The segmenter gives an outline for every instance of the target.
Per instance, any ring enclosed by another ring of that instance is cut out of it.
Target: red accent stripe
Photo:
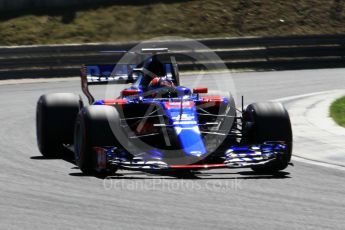
[[[186,165],[171,165],[170,168],[175,169],[199,169],[216,168],[221,168],[226,167],[226,165],[222,163],[223,164],[202,164]]]
[[[201,99],[202,101],[207,102],[219,102],[223,101],[223,98],[220,96],[203,96]]]
[[[224,99],[220,96],[203,96],[205,97],[201,97],[202,102],[205,103],[206,103],[210,106],[214,105],[215,106],[219,106],[223,100]]]
[[[164,104],[166,109],[171,109],[175,108],[177,109],[181,107],[181,102],[165,102]],[[195,106],[194,102],[190,101],[186,101],[185,103],[184,101],[182,107],[185,108],[193,108],[191,107]]]
[[[125,99],[107,99],[103,100],[105,105],[111,105],[120,104],[120,105],[128,103],[127,102],[127,100]]]

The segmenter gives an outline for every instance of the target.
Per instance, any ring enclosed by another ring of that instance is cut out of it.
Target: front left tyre
[[[275,173],[279,171],[284,170],[288,165],[291,159],[293,143],[293,137],[290,119],[288,112],[282,104],[278,103],[270,102],[265,103],[254,103],[249,105],[246,109],[244,116],[245,133],[244,137],[247,144],[261,144],[268,141],[281,141],[285,143],[286,147],[286,151],[284,155],[280,156],[275,160],[266,165],[262,166],[253,166],[252,168],[255,172],[262,173]]]
[[[115,129],[120,129],[120,116],[116,108],[111,106],[101,105],[92,105],[82,109],[79,113],[76,120],[74,132],[74,147],[75,161],[78,166],[83,173],[87,174],[91,174],[95,172],[96,160],[97,162],[96,156],[93,150],[93,147],[113,146],[120,146],[119,142],[118,142],[110,124],[112,124]],[[114,168],[113,172],[117,170]]]

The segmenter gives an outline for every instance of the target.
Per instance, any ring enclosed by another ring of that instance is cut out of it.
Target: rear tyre
[[[245,134],[245,142],[248,144],[259,144],[268,141],[284,141],[287,146],[286,154],[264,166],[258,166],[252,167],[253,170],[260,173],[274,173],[285,169],[288,165],[291,159],[293,138],[292,135],[292,130],[289,115],[287,111],[282,104],[278,103],[255,103],[249,105],[246,109],[244,116]]]
[[[75,160],[81,171],[86,174],[94,173],[96,164],[96,156],[93,152],[93,147],[112,146],[119,146],[119,143],[114,135],[110,126],[110,121],[113,125],[117,125],[120,129],[120,117],[118,112],[115,107],[98,105],[93,105],[86,107],[80,111],[77,117],[75,125],[74,133],[74,137],[75,141],[74,146]],[[117,170],[114,168],[113,172]]]
[[[83,104],[79,96],[69,93],[55,93],[43,95],[39,98],[36,109],[36,133],[38,146],[42,155],[46,157],[58,157],[64,144],[72,144],[73,142],[74,123],[77,115]]]

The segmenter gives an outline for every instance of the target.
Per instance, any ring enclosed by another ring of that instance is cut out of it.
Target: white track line
[[[329,107],[332,102],[339,97],[345,95],[345,90],[341,89],[342,90],[335,90],[318,92],[277,99],[272,101],[283,102],[288,109],[292,123],[294,135],[294,153],[293,160],[299,161],[307,163],[341,170],[345,170],[345,150],[344,146],[345,134],[345,129],[337,125],[329,116]]]
[[[72,77],[68,78],[41,78],[23,79],[16,79],[0,80],[0,85],[6,85],[23,84],[42,83],[57,82],[74,81],[78,80],[81,78],[79,77]]]
[[[304,163],[311,164],[324,167],[340,170],[345,171],[345,166],[332,164],[319,161],[303,158],[296,155],[293,155],[292,157],[292,161],[296,161]]]

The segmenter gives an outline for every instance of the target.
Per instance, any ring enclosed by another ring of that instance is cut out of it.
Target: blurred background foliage
[[[171,0],[160,1],[156,0],[151,1],[139,0],[119,0],[117,1],[103,1],[99,4],[88,0],[84,4],[65,7],[36,7],[32,9],[25,9],[0,12],[0,45],[18,45],[64,43],[98,42],[135,41],[153,38],[159,36],[181,36],[190,38],[211,37],[254,36],[265,36],[307,34],[332,34],[345,32],[345,24],[344,0],[300,0],[296,1],[276,0]]]

